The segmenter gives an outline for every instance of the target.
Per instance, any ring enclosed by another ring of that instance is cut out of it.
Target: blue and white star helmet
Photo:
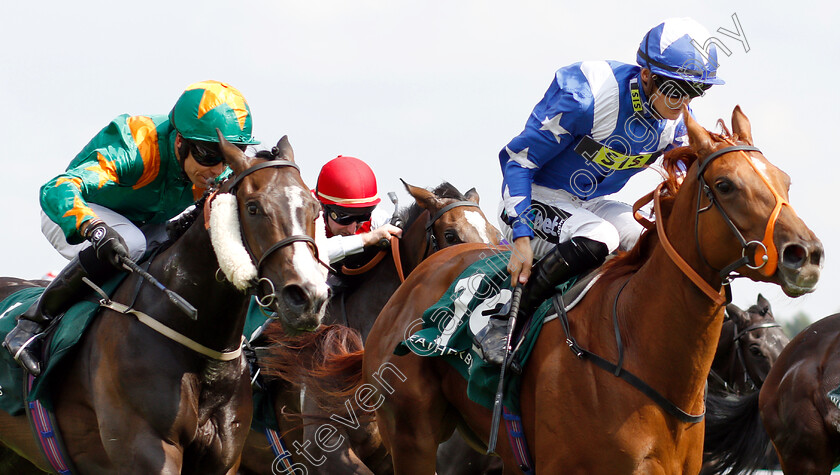
[[[706,44],[711,35],[702,25],[690,18],[674,18],[666,20],[649,31],[641,41],[636,60],[641,67],[650,69],[652,73],[670,78],[711,85],[726,83],[717,76],[717,49],[713,43]]]

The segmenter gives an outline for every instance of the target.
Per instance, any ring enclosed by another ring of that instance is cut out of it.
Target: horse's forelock
[[[462,201],[464,201],[468,199],[453,185],[448,182],[444,181],[434,189],[432,191],[433,194],[440,198],[448,199],[452,199]]]

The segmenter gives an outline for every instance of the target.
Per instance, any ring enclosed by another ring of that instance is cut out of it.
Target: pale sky
[[[692,16],[726,44],[732,55],[719,54],[719,76],[728,81],[691,104],[701,124],[712,130],[718,117],[728,119],[738,103],[751,120],[755,143],[770,161],[792,175],[791,205],[825,244],[827,263],[817,292],[799,299],[788,299],[777,286],[736,281],[734,303],[747,308],[761,291],[771,302],[778,319],[786,319],[801,311],[815,319],[839,311],[840,269],[835,253],[840,247],[840,222],[833,207],[835,185],[832,141],[838,125],[839,6],[834,2],[727,2],[721,1],[663,2],[397,0],[125,2],[79,0],[72,2],[5,2],[0,21],[0,81],[3,108],[0,117],[0,149],[8,178],[0,190],[5,225],[0,237],[0,274],[34,279],[66,263],[40,233],[38,191],[41,185],[62,171],[89,139],[118,114],[167,114],[185,86],[207,78],[229,82],[243,92],[253,112],[255,135],[268,146],[287,133],[306,182],[312,187],[322,164],[341,153],[367,160],[378,176],[380,192],[398,191],[403,206],[410,203],[398,179],[429,188],[448,180],[463,191],[476,186],[483,210],[494,223],[500,194],[499,150],[522,129],[530,111],[543,95],[557,68],[581,60],[610,59],[633,63],[643,33],[668,17]],[[630,203],[653,188],[659,176],[646,170],[615,197]],[[748,45],[717,32],[720,27],[735,32],[732,15],[736,13]]]

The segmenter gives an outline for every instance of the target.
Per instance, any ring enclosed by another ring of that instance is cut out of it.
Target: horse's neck
[[[621,297],[619,317],[624,313],[625,328],[630,333],[627,344],[634,346],[633,352],[639,354],[647,376],[652,379],[655,387],[667,385],[669,394],[684,396],[686,403],[690,404],[702,395],[721,331],[723,308],[716,304],[683,273],[658,244],[647,261],[631,278]],[[686,262],[694,269],[714,288],[719,288],[720,283],[715,274],[702,263],[693,248],[694,243],[693,226],[677,230],[675,225],[673,233],[668,238]],[[699,409],[683,406],[685,410]]]
[[[425,225],[431,217],[428,211],[423,211],[404,231],[403,236],[400,241],[400,257],[403,269],[406,276],[418,266],[426,256],[426,253],[434,252],[430,244],[427,240]]]
[[[209,231],[205,229],[203,216],[199,216],[189,229],[163,253],[153,261],[150,270],[152,274],[156,275],[164,286],[182,296],[197,309],[198,317],[194,323],[181,313],[174,313],[170,323],[164,318],[158,318],[165,324],[171,323],[175,329],[209,347],[219,350],[226,350],[239,347],[249,295],[239,291],[223,278],[221,282],[216,278],[218,267],[218,260],[211,244]]]

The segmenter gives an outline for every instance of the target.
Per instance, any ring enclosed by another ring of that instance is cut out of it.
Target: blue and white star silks
[[[646,156],[680,144],[686,131],[682,121],[658,120],[646,111],[634,112],[631,93],[639,95],[642,105],[648,102],[640,83],[640,67],[612,61],[586,61],[559,69],[544,96],[531,113],[523,131],[500,151],[499,159],[503,174],[503,200],[506,213],[512,222],[513,238],[534,235],[525,219],[511,219],[523,216],[531,206],[531,184],[554,189],[564,190],[581,199],[586,200],[616,192],[647,163]]]
[[[561,126],[560,126],[559,122],[562,117],[563,113],[562,112],[549,119],[548,117],[541,122],[542,126],[539,130],[547,130],[553,134],[558,143],[562,142],[561,141],[560,135],[570,135],[570,132]]]

